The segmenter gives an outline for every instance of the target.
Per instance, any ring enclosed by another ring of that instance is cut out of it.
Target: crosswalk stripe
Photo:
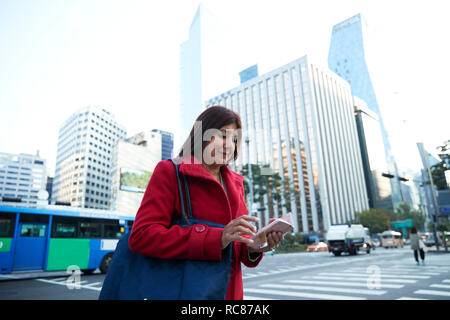
[[[450,279],[446,279],[441,282],[447,283],[450,283]]]
[[[331,280],[335,280],[354,281],[361,281],[366,282],[368,278],[368,276],[364,276],[349,278],[345,277],[333,276],[304,276],[301,278],[308,279]],[[389,279],[387,278],[382,280],[383,283],[387,282],[396,283],[416,283],[417,281],[418,280],[404,279]]]
[[[407,297],[402,297],[395,300],[429,300],[427,299],[417,298]]]
[[[318,294],[313,293],[299,292],[275,290],[262,289],[252,288],[244,289],[244,295],[246,292],[251,293],[259,293],[273,295],[302,298],[328,299],[331,300],[366,300],[366,298],[360,297],[348,296],[340,295]]]
[[[244,295],[243,299],[246,300],[278,300],[280,299],[271,298],[267,298],[258,296],[254,296]]]
[[[418,294],[433,295],[446,296],[450,296],[450,292],[446,291],[430,290],[418,290],[413,293]]]
[[[432,266],[424,265],[416,266],[418,265],[413,266],[409,265],[405,265],[401,266],[392,266],[393,268],[398,269],[410,269],[415,270],[422,269],[420,270],[439,271],[450,271],[450,267],[440,266]],[[417,268],[414,268],[415,267]]]
[[[315,284],[334,285],[348,286],[355,287],[353,286],[360,287],[367,287],[367,281],[359,283],[358,282],[348,283],[350,282],[329,281],[320,281],[300,280],[288,280],[284,282],[293,283]],[[381,284],[380,282],[380,287],[385,288],[396,288],[396,289],[405,287],[403,286],[405,285],[385,284]]]
[[[432,287],[447,289],[450,289],[450,285],[438,284],[433,284],[429,286]]]
[[[422,279],[428,279],[431,277],[430,276],[410,275],[396,275],[380,274],[380,277],[388,277],[403,278]],[[361,274],[347,273],[346,272],[334,273],[324,272],[326,273],[319,273],[319,275],[336,275],[354,277],[361,277]],[[371,275],[366,275],[369,276]]]
[[[439,275],[442,273],[434,272],[425,272],[418,270],[411,271],[407,270],[399,270],[385,269],[381,269],[380,267],[380,273],[385,274],[392,274],[396,275],[405,273],[410,274],[418,273],[416,274],[419,275]],[[351,269],[346,269],[345,272],[360,272],[367,273],[367,269],[361,268],[353,268]]]
[[[376,290],[352,289],[333,287],[329,287],[307,286],[296,285],[276,284],[263,284],[259,286],[261,287],[268,288],[283,289],[306,290],[333,292],[346,293],[358,294],[375,295],[381,295],[386,293],[387,291],[380,290]]]

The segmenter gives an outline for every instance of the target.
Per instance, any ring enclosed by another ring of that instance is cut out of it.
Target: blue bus
[[[65,270],[69,267],[75,266],[84,272],[88,274],[99,268],[102,273],[106,273],[119,238],[125,233],[130,232],[134,217],[122,216],[109,211],[59,206],[32,207],[17,203],[0,204],[0,273],[4,274],[23,271],[48,271]]]

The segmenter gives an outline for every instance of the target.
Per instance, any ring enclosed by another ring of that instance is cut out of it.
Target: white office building
[[[162,156],[162,133],[149,131],[147,132],[142,132],[127,139],[118,141],[115,146],[112,158],[111,202],[111,209],[121,215],[128,216],[135,216],[140,205],[146,188],[152,173]]]
[[[29,204],[37,204],[38,200],[38,195],[42,193],[46,193],[45,189],[46,185],[46,160],[40,157],[38,152],[36,155],[24,154],[18,154],[0,153],[0,201],[14,200]]]
[[[78,110],[65,121],[60,128],[59,132],[56,165],[52,194],[52,203],[59,202],[70,203],[70,206],[100,209],[109,209],[110,203],[111,168],[113,149],[118,140],[126,138],[126,129],[118,123],[110,112],[99,106],[90,106]]]
[[[355,213],[369,208],[354,116],[353,99],[349,83],[327,69],[311,64],[306,56],[268,73],[249,80],[241,85],[207,101],[205,106],[223,105],[239,113],[243,123],[243,138],[241,154],[233,169],[238,172],[249,163],[269,166],[282,177],[281,191],[282,203],[269,206],[266,194],[264,203],[258,204],[267,208],[261,217],[265,222],[270,217],[276,217],[287,211],[286,204],[290,204],[290,210],[296,218],[294,222],[295,231],[307,233],[327,230],[330,225],[347,222],[354,218]],[[287,188],[293,190],[287,200],[284,195]],[[249,144],[244,142],[248,136]]]

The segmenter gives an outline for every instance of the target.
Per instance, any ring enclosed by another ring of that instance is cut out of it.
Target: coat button
[[[203,225],[199,225],[195,226],[195,231],[199,233],[200,233],[206,230],[206,227]]]

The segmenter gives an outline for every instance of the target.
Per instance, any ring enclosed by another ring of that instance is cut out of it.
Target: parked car
[[[318,242],[318,243],[313,244],[307,247],[307,252],[314,252],[327,251],[328,249],[328,247],[326,243],[322,242]]]

